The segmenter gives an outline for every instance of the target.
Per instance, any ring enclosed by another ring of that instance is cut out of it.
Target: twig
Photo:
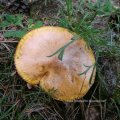
[[[0,41],[0,43],[18,43],[18,41]]]

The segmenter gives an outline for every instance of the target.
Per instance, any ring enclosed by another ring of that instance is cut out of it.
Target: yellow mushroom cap
[[[73,36],[73,34],[66,29],[61,27],[45,26],[47,27],[43,27],[34,30],[25,35],[20,41],[17,47],[15,54],[14,61],[15,59],[15,64],[18,74],[28,83],[34,85],[39,84],[44,91],[51,94],[52,97],[58,100],[65,101],[69,101],[74,100],[74,99],[83,97],[88,91],[94,82],[96,70],[94,68],[95,60],[94,55],[90,47],[87,46],[86,42],[82,39],[76,41],[72,44],[71,44],[65,49],[62,61],[58,59],[58,54],[55,55],[51,57],[47,57],[54,53],[59,49],[69,42]],[[92,74],[91,84],[90,85],[90,80]],[[84,74],[79,74],[82,73]]]

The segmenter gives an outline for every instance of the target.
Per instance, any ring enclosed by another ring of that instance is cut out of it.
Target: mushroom
[[[16,68],[19,75],[28,83],[32,85],[40,85],[41,88],[46,92],[51,95],[54,99],[62,101],[72,101],[79,98],[83,97],[89,90],[91,86],[94,82],[96,72],[95,65],[95,58],[92,50],[91,49],[83,39],[79,39],[74,42],[65,48],[64,53],[62,60],[61,61],[58,57],[58,53],[50,57],[49,56],[56,52],[59,49],[68,43],[73,37],[74,35],[75,34],[64,28],[51,26],[47,26],[37,29],[33,30],[25,35],[20,41],[17,47],[14,58]]]

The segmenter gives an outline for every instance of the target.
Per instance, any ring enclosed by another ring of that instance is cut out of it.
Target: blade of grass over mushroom
[[[92,79],[96,68],[97,66],[98,59],[99,55],[99,52],[96,52],[96,61],[94,65],[93,63],[93,69],[90,77],[89,84],[91,84]]]
[[[91,76],[90,77],[89,84],[91,84],[92,79],[96,68],[96,64],[94,64]]]
[[[94,67],[94,64],[89,66],[83,65],[88,68],[83,72],[78,75],[88,74],[87,73],[90,69],[93,65]]]
[[[64,54],[64,50],[65,49],[61,50],[60,54],[58,56],[59,59],[62,60]]]
[[[69,46],[69,45],[73,43],[77,40],[79,40],[80,37],[78,35],[74,35],[72,39],[69,41],[71,42],[69,42],[65,45],[59,49],[54,53],[51,55],[50,55],[46,57],[51,57],[59,53],[58,57],[61,61],[62,60],[65,48]]]

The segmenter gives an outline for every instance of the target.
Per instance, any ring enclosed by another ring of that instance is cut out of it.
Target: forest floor
[[[16,0],[0,0],[0,120],[116,120],[120,119],[120,15],[119,0],[115,0],[114,4],[107,0],[101,4],[95,0],[92,0],[90,3],[88,0],[84,1],[74,0],[66,0],[66,2],[63,0],[58,1],[50,0],[45,0],[41,2],[28,3],[24,1],[19,2]],[[59,101],[53,99],[44,92],[40,88],[34,87],[32,89],[28,89],[26,83],[22,79],[17,73],[14,64],[14,54],[17,45],[19,41],[25,34],[31,30],[48,25],[59,26],[64,27],[76,33],[82,37],[89,43],[93,50],[96,58],[97,67],[97,73],[94,85],[92,87],[88,93],[82,98],[73,102],[68,103]]]

